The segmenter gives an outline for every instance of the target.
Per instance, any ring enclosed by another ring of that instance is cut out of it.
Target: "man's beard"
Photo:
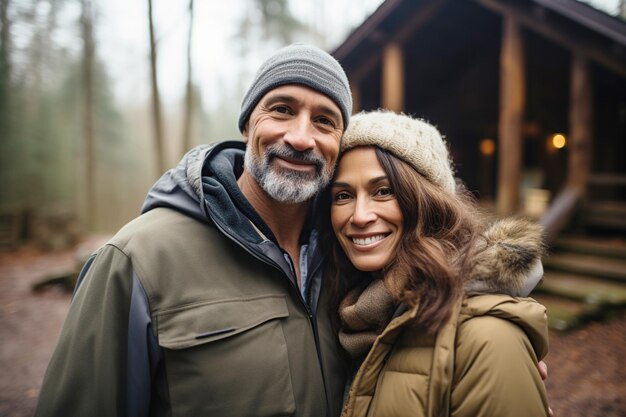
[[[244,167],[249,171],[260,186],[270,197],[282,203],[289,204],[295,204],[304,202],[312,198],[328,184],[332,177],[332,168],[328,167],[327,161],[322,157],[314,154],[312,150],[301,152],[297,151],[286,145],[273,145],[267,148],[263,157],[257,155],[249,148],[245,151]],[[316,166],[313,173],[274,167],[271,161],[276,157],[298,160]]]

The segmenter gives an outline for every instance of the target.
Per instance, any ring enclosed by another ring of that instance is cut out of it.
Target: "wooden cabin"
[[[599,250],[598,245],[608,246],[609,257],[585,262],[605,266],[626,257],[626,20],[606,14],[576,0],[387,0],[331,53],[343,64],[351,83],[356,111],[383,108],[404,112],[424,119],[437,126],[447,139],[456,165],[457,174],[480,199],[501,215],[523,212],[541,219],[553,248],[552,259],[557,259],[563,235],[574,235],[573,240],[585,242],[564,264],[569,264]],[[602,277],[623,282],[621,303],[626,306],[626,263],[611,265],[612,272],[601,272]],[[567,274],[580,276],[580,269]]]
[[[383,107],[421,117],[438,126],[449,142],[457,167],[458,174],[481,199],[494,199],[498,213],[508,214],[522,209],[526,192],[537,189],[547,191],[551,202],[558,202],[560,194],[572,191],[579,202],[590,183],[607,188],[599,198],[622,198],[626,163],[626,22],[574,0],[387,0],[333,52],[345,67],[352,84],[356,111]]]

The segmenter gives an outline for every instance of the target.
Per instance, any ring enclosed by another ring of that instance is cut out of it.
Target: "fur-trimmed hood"
[[[543,268],[541,260],[545,252],[542,227],[537,223],[522,219],[509,218],[496,221],[487,227],[473,257],[473,266],[465,286],[466,293],[494,293],[507,294],[517,297],[526,297],[543,277]]]

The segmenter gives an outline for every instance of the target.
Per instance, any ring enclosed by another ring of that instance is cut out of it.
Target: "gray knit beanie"
[[[348,124],[349,118],[352,111],[352,98],[347,77],[339,62],[328,53],[314,46],[298,43],[280,49],[266,60],[260,67],[243,99],[238,123],[239,131],[243,131],[253,109],[266,93],[273,89],[286,84],[300,84],[311,88],[324,94],[330,98],[337,104],[341,111],[345,128]]]
[[[376,146],[387,151],[407,163],[431,182],[450,194],[455,194],[456,187],[453,169],[446,144],[437,129],[426,122],[409,116],[388,111],[379,110],[371,112],[362,112],[356,115],[352,116],[348,127],[344,134],[341,144],[341,153],[358,146]]]

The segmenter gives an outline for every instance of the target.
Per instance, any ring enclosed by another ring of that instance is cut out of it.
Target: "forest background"
[[[0,213],[19,213],[25,225],[21,233],[27,238],[38,230],[26,227],[37,219],[60,217],[78,233],[110,233],[137,215],[144,197],[151,184],[166,170],[175,165],[185,151],[198,144],[241,137],[235,126],[242,95],[258,65],[273,51],[282,46],[299,41],[312,43],[330,51],[341,43],[349,33],[380,5],[381,0],[232,0],[226,3],[206,0],[0,0]],[[624,1],[605,0],[587,2],[612,14],[625,10]]]

